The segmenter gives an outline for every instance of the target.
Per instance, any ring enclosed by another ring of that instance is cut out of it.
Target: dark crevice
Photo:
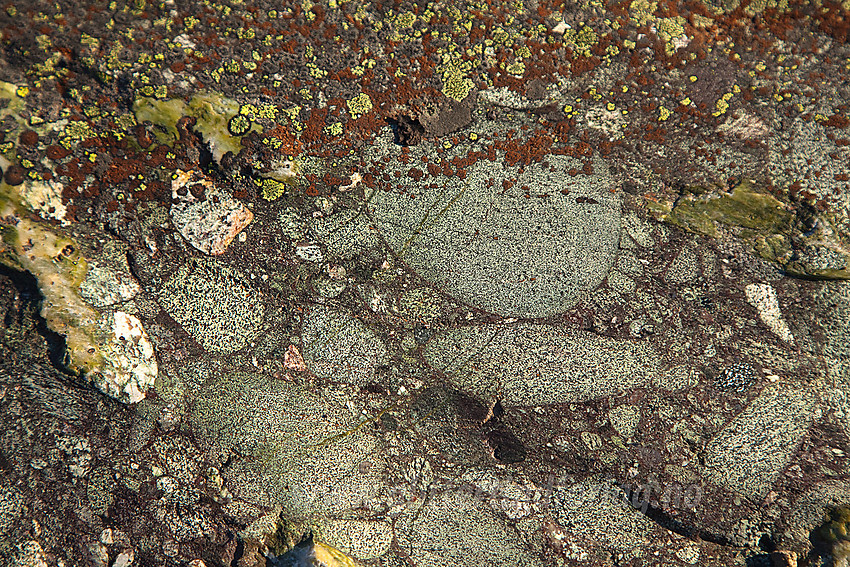
[[[5,277],[10,280],[23,302],[32,304],[34,313],[35,328],[39,335],[43,337],[48,347],[47,353],[50,363],[58,369],[67,372],[64,360],[66,345],[64,337],[48,328],[46,322],[40,313],[40,305],[43,300],[36,278],[28,272],[15,270],[0,264],[0,277]]]
[[[386,119],[392,130],[395,144],[403,146],[414,146],[419,144],[425,134],[424,128],[416,118],[405,116],[400,116]]]
[[[236,548],[234,552],[233,558],[230,564],[230,567],[238,567],[239,561],[244,555],[244,550],[245,546],[244,542],[241,538],[237,540],[237,544]]]

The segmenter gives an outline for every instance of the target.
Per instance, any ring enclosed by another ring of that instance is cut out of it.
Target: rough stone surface
[[[579,165],[577,161],[566,156],[551,156],[548,168],[534,163],[525,169],[505,167],[495,171],[483,162],[474,164],[468,170],[466,178],[450,177],[436,191],[427,184],[408,180],[370,195],[370,210],[382,234],[399,258],[425,278],[460,300],[501,315],[524,317],[542,317],[561,312],[574,304],[582,292],[592,290],[603,280],[615,257],[619,235],[620,202],[613,190],[614,183],[603,161],[594,160],[594,174],[569,177],[564,172]]]
[[[224,253],[231,242],[253,219],[253,214],[243,204],[215,186],[211,181],[202,177],[196,179],[198,174],[190,171],[186,172],[178,170],[172,184],[172,197],[174,201],[170,210],[171,218],[181,235],[194,247],[202,252],[212,255],[219,255]],[[198,197],[195,193],[202,193],[202,197]]]
[[[786,465],[813,418],[814,397],[810,391],[770,388],[765,391],[719,433],[706,448],[705,464],[713,480],[735,491],[751,497],[764,496]]]
[[[425,352],[426,359],[443,372],[451,383],[475,396],[498,397],[507,405],[543,405],[585,400],[647,385],[659,371],[659,358],[651,347],[638,341],[617,341],[590,334],[564,332],[556,327],[530,324],[462,327],[434,337]]]
[[[582,540],[589,542],[602,540],[610,547],[633,556],[642,556],[652,538],[658,538],[658,527],[630,505],[621,491],[609,483],[583,482],[567,488],[556,489],[552,496],[553,511],[562,527]]]
[[[759,567],[782,562],[837,567],[850,556],[850,287],[850,153],[848,2],[688,2],[422,1],[199,2],[58,2],[18,0],[0,5],[0,504],[0,565],[253,567],[646,566]]]
[[[318,376],[333,381],[362,385],[375,381],[375,369],[388,361],[386,348],[377,336],[361,322],[349,315],[318,306],[310,310],[302,331],[302,339],[304,343],[304,357],[308,368]]]
[[[494,566],[525,565],[532,566],[541,564],[532,554],[528,544],[512,529],[504,525],[483,502],[475,500],[471,495],[453,492],[445,494],[437,494],[428,499],[416,513],[405,519],[397,533],[398,545],[413,558],[417,565],[432,567],[443,566],[462,567],[485,564]]]
[[[165,284],[159,295],[159,300],[165,310],[201,345],[212,352],[229,353],[244,347],[258,334],[263,320],[264,308],[256,291],[243,284],[233,272],[214,264],[199,262],[181,267]]]
[[[344,399],[339,392],[316,393],[264,377],[238,374],[226,377],[217,376],[198,392],[196,409],[192,417],[193,424],[202,432],[212,458],[224,462],[231,451],[252,456],[229,469],[228,476],[238,488],[234,495],[260,506],[281,505],[293,518],[333,514],[356,508],[375,499],[381,490],[382,458],[377,454],[380,444],[358,416],[352,414],[342,403]]]

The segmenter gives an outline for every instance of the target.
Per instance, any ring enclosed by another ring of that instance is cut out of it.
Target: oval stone
[[[442,175],[413,177],[406,175],[394,178],[389,189],[381,188],[369,195],[369,207],[377,226],[394,253],[417,273],[456,299],[499,315],[529,318],[545,317],[562,312],[576,303],[581,293],[595,288],[602,282],[612,264],[618,248],[621,204],[611,174],[601,158],[593,159],[593,174],[568,175],[584,166],[578,159],[564,155],[549,155],[545,163],[536,163],[523,167],[505,165],[498,154],[496,162],[480,159],[466,169],[466,177]],[[421,163],[422,149],[410,148],[410,163]]]

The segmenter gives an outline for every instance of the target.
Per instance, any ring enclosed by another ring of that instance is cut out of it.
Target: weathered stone
[[[451,382],[459,388],[479,396],[498,397],[507,405],[538,405],[587,400],[650,384],[653,377],[660,371],[657,353],[646,342],[610,339],[587,333],[569,333],[555,326],[529,324],[464,327],[437,335],[428,345],[424,354],[429,363],[443,371]]]
[[[711,440],[705,451],[705,464],[709,478],[729,489],[753,498],[763,497],[779,477],[792,456],[800,440],[813,420],[814,395],[810,391],[777,387],[767,389]]]
[[[599,286],[613,263],[619,238],[620,201],[607,167],[601,159],[594,160],[592,175],[563,176],[563,172],[582,165],[568,156],[552,155],[547,166],[535,163],[522,168],[502,165],[495,171],[486,160],[478,160],[468,168],[465,178],[445,177],[438,190],[431,189],[427,178],[420,181],[405,180],[370,195],[369,206],[381,233],[397,255],[421,275],[460,300],[501,315],[524,317],[543,317],[563,311],[573,305],[581,293]],[[534,199],[526,198],[526,192],[535,195]]]

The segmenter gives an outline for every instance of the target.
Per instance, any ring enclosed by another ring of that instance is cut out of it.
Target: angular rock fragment
[[[180,233],[193,247],[209,255],[222,255],[232,241],[253,219],[251,211],[241,203],[225,192],[219,189],[209,179],[201,178],[193,172],[178,170],[176,176],[172,181],[172,197],[174,201],[170,210],[172,221]]]

